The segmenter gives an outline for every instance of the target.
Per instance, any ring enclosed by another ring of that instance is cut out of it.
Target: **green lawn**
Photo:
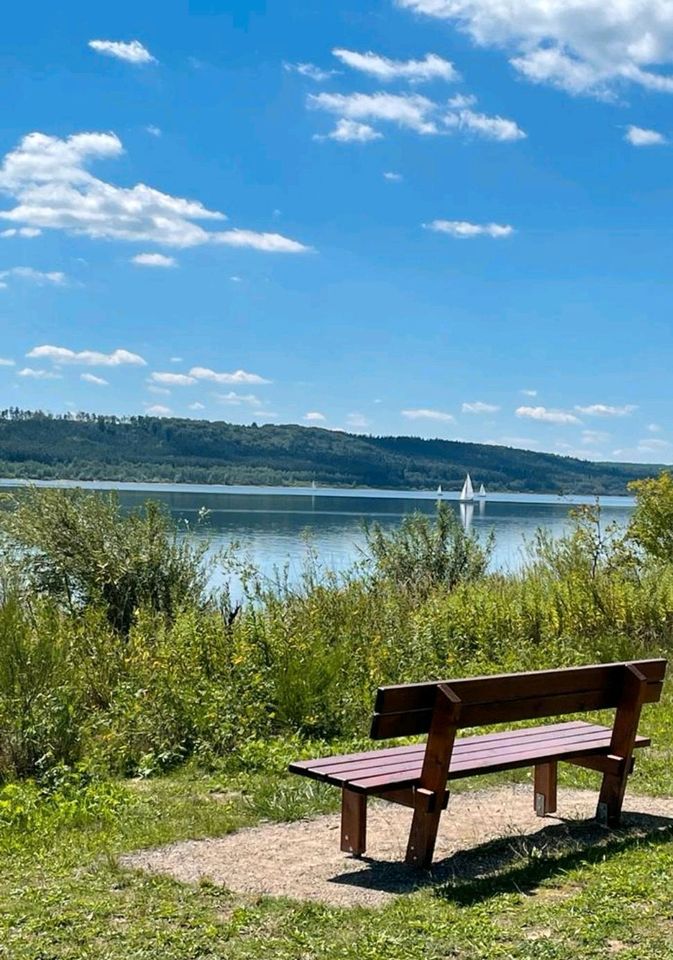
[[[120,869],[116,858],[122,852],[181,839],[221,835],[263,818],[286,819],[334,808],[338,793],[282,776],[283,750],[274,750],[271,772],[206,774],[190,768],[168,778],[102,786],[88,807],[63,799],[42,801],[21,820],[22,786],[4,806],[14,810],[14,825],[0,829],[0,957],[15,960],[99,960],[218,958],[343,958],[401,960],[441,958],[602,958],[612,955],[643,960],[673,956],[673,828],[666,827],[644,836],[621,830],[607,835],[600,845],[587,848],[572,841],[561,847],[534,841],[501,844],[503,866],[488,877],[459,880],[400,897],[381,909],[345,909],[267,898],[245,899],[209,885],[193,887]],[[671,697],[662,706],[649,708],[642,728],[653,735],[656,746],[643,757],[631,784],[631,793],[673,794],[670,752],[673,741]],[[596,785],[595,777],[567,768],[565,783]]]

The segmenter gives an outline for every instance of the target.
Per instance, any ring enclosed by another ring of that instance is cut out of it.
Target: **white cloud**
[[[88,383],[100,386],[108,386],[109,382],[103,378],[97,376],[90,373],[83,373],[80,375],[80,379]]]
[[[673,77],[656,71],[673,63],[673,5],[667,0],[613,0],[607,3],[596,0],[483,0],[397,0],[398,5],[416,12],[453,21],[479,45],[503,48],[512,54],[510,63],[530,81],[550,84],[573,94],[612,95],[617,85],[631,83],[662,92],[673,92]]]
[[[216,394],[215,397],[219,402],[236,406],[242,405],[261,406],[261,401],[255,394],[240,394],[234,391],[231,391],[226,394]]]
[[[642,128],[634,125],[629,125],[623,138],[632,145],[636,147],[659,145],[664,145],[667,141],[665,136],[659,132],[651,129]]]
[[[11,367],[15,366],[15,361],[11,359],[5,358],[0,357],[0,367]]]
[[[183,358],[178,356],[172,356],[169,358],[169,362],[174,363],[179,363],[183,362]]]
[[[160,253],[155,252],[153,253],[141,253],[134,256],[131,261],[136,265],[157,268],[170,268],[176,266],[177,262],[174,257],[165,255]]]
[[[661,432],[662,428],[659,424],[655,423],[650,423],[647,427],[648,431],[652,433],[656,433]]]
[[[323,414],[317,411],[311,411],[304,414],[303,420],[310,422],[324,422],[327,418]]]
[[[324,82],[332,76],[338,73],[338,71],[332,70],[325,70],[312,63],[306,62],[293,63],[283,62],[283,68],[288,72],[294,72],[306,77],[317,82]]]
[[[171,408],[161,404],[152,404],[154,405],[147,406],[145,411],[146,415],[151,416],[155,416],[160,417],[167,416],[171,414]]]
[[[157,125],[150,124],[145,127],[146,132],[153,136],[157,138],[162,136],[162,131]]]
[[[168,372],[153,372],[150,378],[152,382],[172,386],[189,386],[194,384],[198,381],[194,377],[184,374]]]
[[[670,441],[649,437],[638,442],[638,450],[641,452],[656,452],[670,449],[673,445]]]
[[[155,395],[166,396],[170,396],[172,391],[166,388],[157,386],[151,383],[147,387],[147,391]]]
[[[462,412],[472,414],[481,414],[494,413],[500,410],[500,406],[479,401],[473,402],[464,402],[462,405]]]
[[[217,232],[209,235],[212,242],[240,248],[248,248],[271,253],[300,253],[309,251],[311,248],[296,241],[276,233],[264,232],[258,232],[236,228],[231,230]]]
[[[237,275],[233,275],[229,277],[229,280],[234,283],[241,283],[243,278]]]
[[[205,405],[197,401],[196,401],[188,405],[188,409],[193,411],[197,411],[205,409]]]
[[[581,432],[582,444],[599,444],[607,442],[611,435],[605,431],[586,429]]]
[[[455,422],[454,416],[447,412],[426,408],[416,408],[414,409],[405,409],[401,411],[402,416],[410,420],[426,419],[443,422]]]
[[[511,236],[514,232],[514,228],[510,225],[502,225],[495,223],[478,224],[465,221],[451,221],[438,219],[427,224],[423,224],[424,228],[436,232],[444,233],[457,238],[462,239],[484,236],[495,238],[503,238]]]
[[[77,352],[67,348],[50,345],[42,345],[34,348],[25,355],[33,359],[48,359],[57,364],[79,364],[93,366],[101,366],[114,367],[122,365],[146,366],[146,362],[141,356],[123,349],[117,349],[108,355],[101,352],[88,350]]]
[[[349,427],[356,429],[365,429],[370,425],[370,421],[362,414],[358,412],[354,412],[347,415],[346,422]]]
[[[20,237],[23,238],[33,238],[41,235],[41,230],[36,228],[26,227],[22,227],[18,228],[10,228],[0,231],[0,238],[7,238]]]
[[[383,174],[384,179],[393,182],[400,182],[403,180],[403,176],[401,174],[391,171],[385,171]]]
[[[538,392],[536,389],[521,389],[520,392],[523,395],[529,397],[533,397],[537,396]]]
[[[221,221],[227,219],[223,213],[206,209],[200,202],[172,196],[141,183],[129,188],[116,186],[92,175],[87,168],[94,160],[117,158],[123,154],[123,145],[114,133],[82,133],[63,139],[32,132],[22,139],[16,149],[5,155],[0,172],[0,191],[17,202],[14,208],[0,211],[0,219],[38,229],[56,229],[100,239],[153,243],[182,248],[211,243],[218,243],[270,252],[303,252],[309,248],[293,240],[276,234],[237,229],[210,232],[203,228],[198,221]]]
[[[437,106],[432,101],[420,95],[377,93],[371,94],[355,93],[346,95],[335,93],[323,93],[316,95],[309,95],[308,100],[309,107],[332,113],[348,119],[359,121],[375,120],[391,122],[421,134],[435,134],[439,131],[436,122],[429,118]]]
[[[550,409],[540,406],[533,407],[529,406],[519,406],[516,410],[516,417],[532,419],[538,421],[559,424],[576,424],[581,422],[575,415],[567,411]]]
[[[339,142],[369,142],[382,138],[382,134],[369,125],[345,118],[340,118],[337,122],[335,128],[329,133],[324,135],[318,134],[313,136],[313,140],[333,140]]]
[[[588,416],[609,417],[618,417],[627,416],[637,409],[636,405],[630,404],[619,406],[612,406],[598,403],[586,406],[577,405],[575,408],[578,412]]]
[[[461,131],[471,133],[486,139],[501,141],[514,141],[526,138],[526,134],[515,121],[497,115],[493,116],[474,111],[465,107],[458,110],[454,110],[446,114],[443,119],[447,127]]]
[[[94,39],[88,42],[88,46],[95,51],[104,55],[116,58],[134,64],[139,64],[156,63],[157,61],[140,41],[134,40],[126,42],[122,41],[111,41]]]
[[[267,384],[272,382],[255,373],[249,373],[241,369],[231,372],[216,372],[211,369],[197,366],[190,369],[189,375],[199,380],[205,380],[222,384]]]
[[[61,374],[43,369],[34,369],[36,368],[25,367],[17,372],[17,375],[25,378],[42,379],[62,379]]]
[[[385,82],[401,79],[407,80],[413,83],[439,79],[452,82],[461,78],[452,63],[435,54],[429,53],[421,60],[393,60],[370,51],[364,53],[360,53],[341,48],[336,48],[332,51],[334,56],[347,66],[375,77]]]
[[[6,270],[0,271],[0,279],[11,278],[15,278],[41,286],[47,285],[62,286],[67,285],[67,278],[65,274],[59,271],[44,272],[30,267],[22,266],[18,266]]]

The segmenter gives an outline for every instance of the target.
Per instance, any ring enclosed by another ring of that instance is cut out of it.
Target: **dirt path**
[[[418,874],[402,865],[411,815],[409,810],[392,804],[371,803],[368,825],[368,850],[365,858],[355,860],[339,851],[339,817],[332,815],[294,823],[266,824],[218,838],[183,842],[126,856],[120,861],[123,866],[171,875],[182,882],[195,883],[206,878],[239,894],[263,894],[316,901],[338,906],[376,906],[428,884],[480,883],[535,848],[547,857],[600,843],[617,850],[633,837],[654,833],[673,826],[673,799],[627,797],[623,831],[606,831],[594,822],[596,792],[560,790],[558,815],[541,819],[533,815],[531,787],[509,786],[497,789],[453,795],[442,819],[432,874]]]

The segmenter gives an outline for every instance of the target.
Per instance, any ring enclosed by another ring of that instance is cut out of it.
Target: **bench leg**
[[[556,812],[557,808],[557,761],[552,761],[547,763],[536,765],[534,775],[534,808],[537,815],[541,817]]]
[[[366,849],[366,831],[367,799],[366,795],[357,793],[345,787],[342,791],[341,836],[341,850],[356,855],[362,855]]]
[[[620,825],[622,807],[628,775],[625,771],[623,774],[606,773],[603,777],[597,808],[596,819],[602,824],[609,827],[616,827]]]
[[[438,804],[428,809],[428,798],[422,798],[415,806],[405,859],[406,864],[412,866],[423,869],[431,868],[441,814],[445,804]]]

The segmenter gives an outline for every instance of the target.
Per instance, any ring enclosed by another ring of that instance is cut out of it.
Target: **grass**
[[[123,852],[189,838],[220,836],[264,819],[293,819],[336,808],[338,792],[279,773],[287,748],[274,745],[269,770],[205,773],[193,765],[162,778],[99,785],[106,801],[82,810],[61,810],[62,802],[43,799],[29,831],[19,820],[0,830],[0,958],[19,960],[185,960],[205,958],[406,960],[441,958],[528,958],[538,960],[605,958],[612,955],[643,960],[673,957],[673,828],[660,829],[644,837],[625,830],[609,833],[600,845],[552,841],[554,826],[526,842],[501,841],[489,851],[497,865],[485,876],[469,876],[400,897],[381,909],[337,908],[266,897],[241,897],[206,883],[192,886],[119,868],[118,858]],[[643,729],[654,736],[654,747],[643,753],[629,788],[632,793],[672,794],[670,754],[673,743],[673,701],[670,694],[661,705],[647,708]],[[569,767],[563,770],[563,784],[596,786],[596,776]],[[496,779],[459,785],[471,789]],[[516,779],[530,779],[525,770]]]

